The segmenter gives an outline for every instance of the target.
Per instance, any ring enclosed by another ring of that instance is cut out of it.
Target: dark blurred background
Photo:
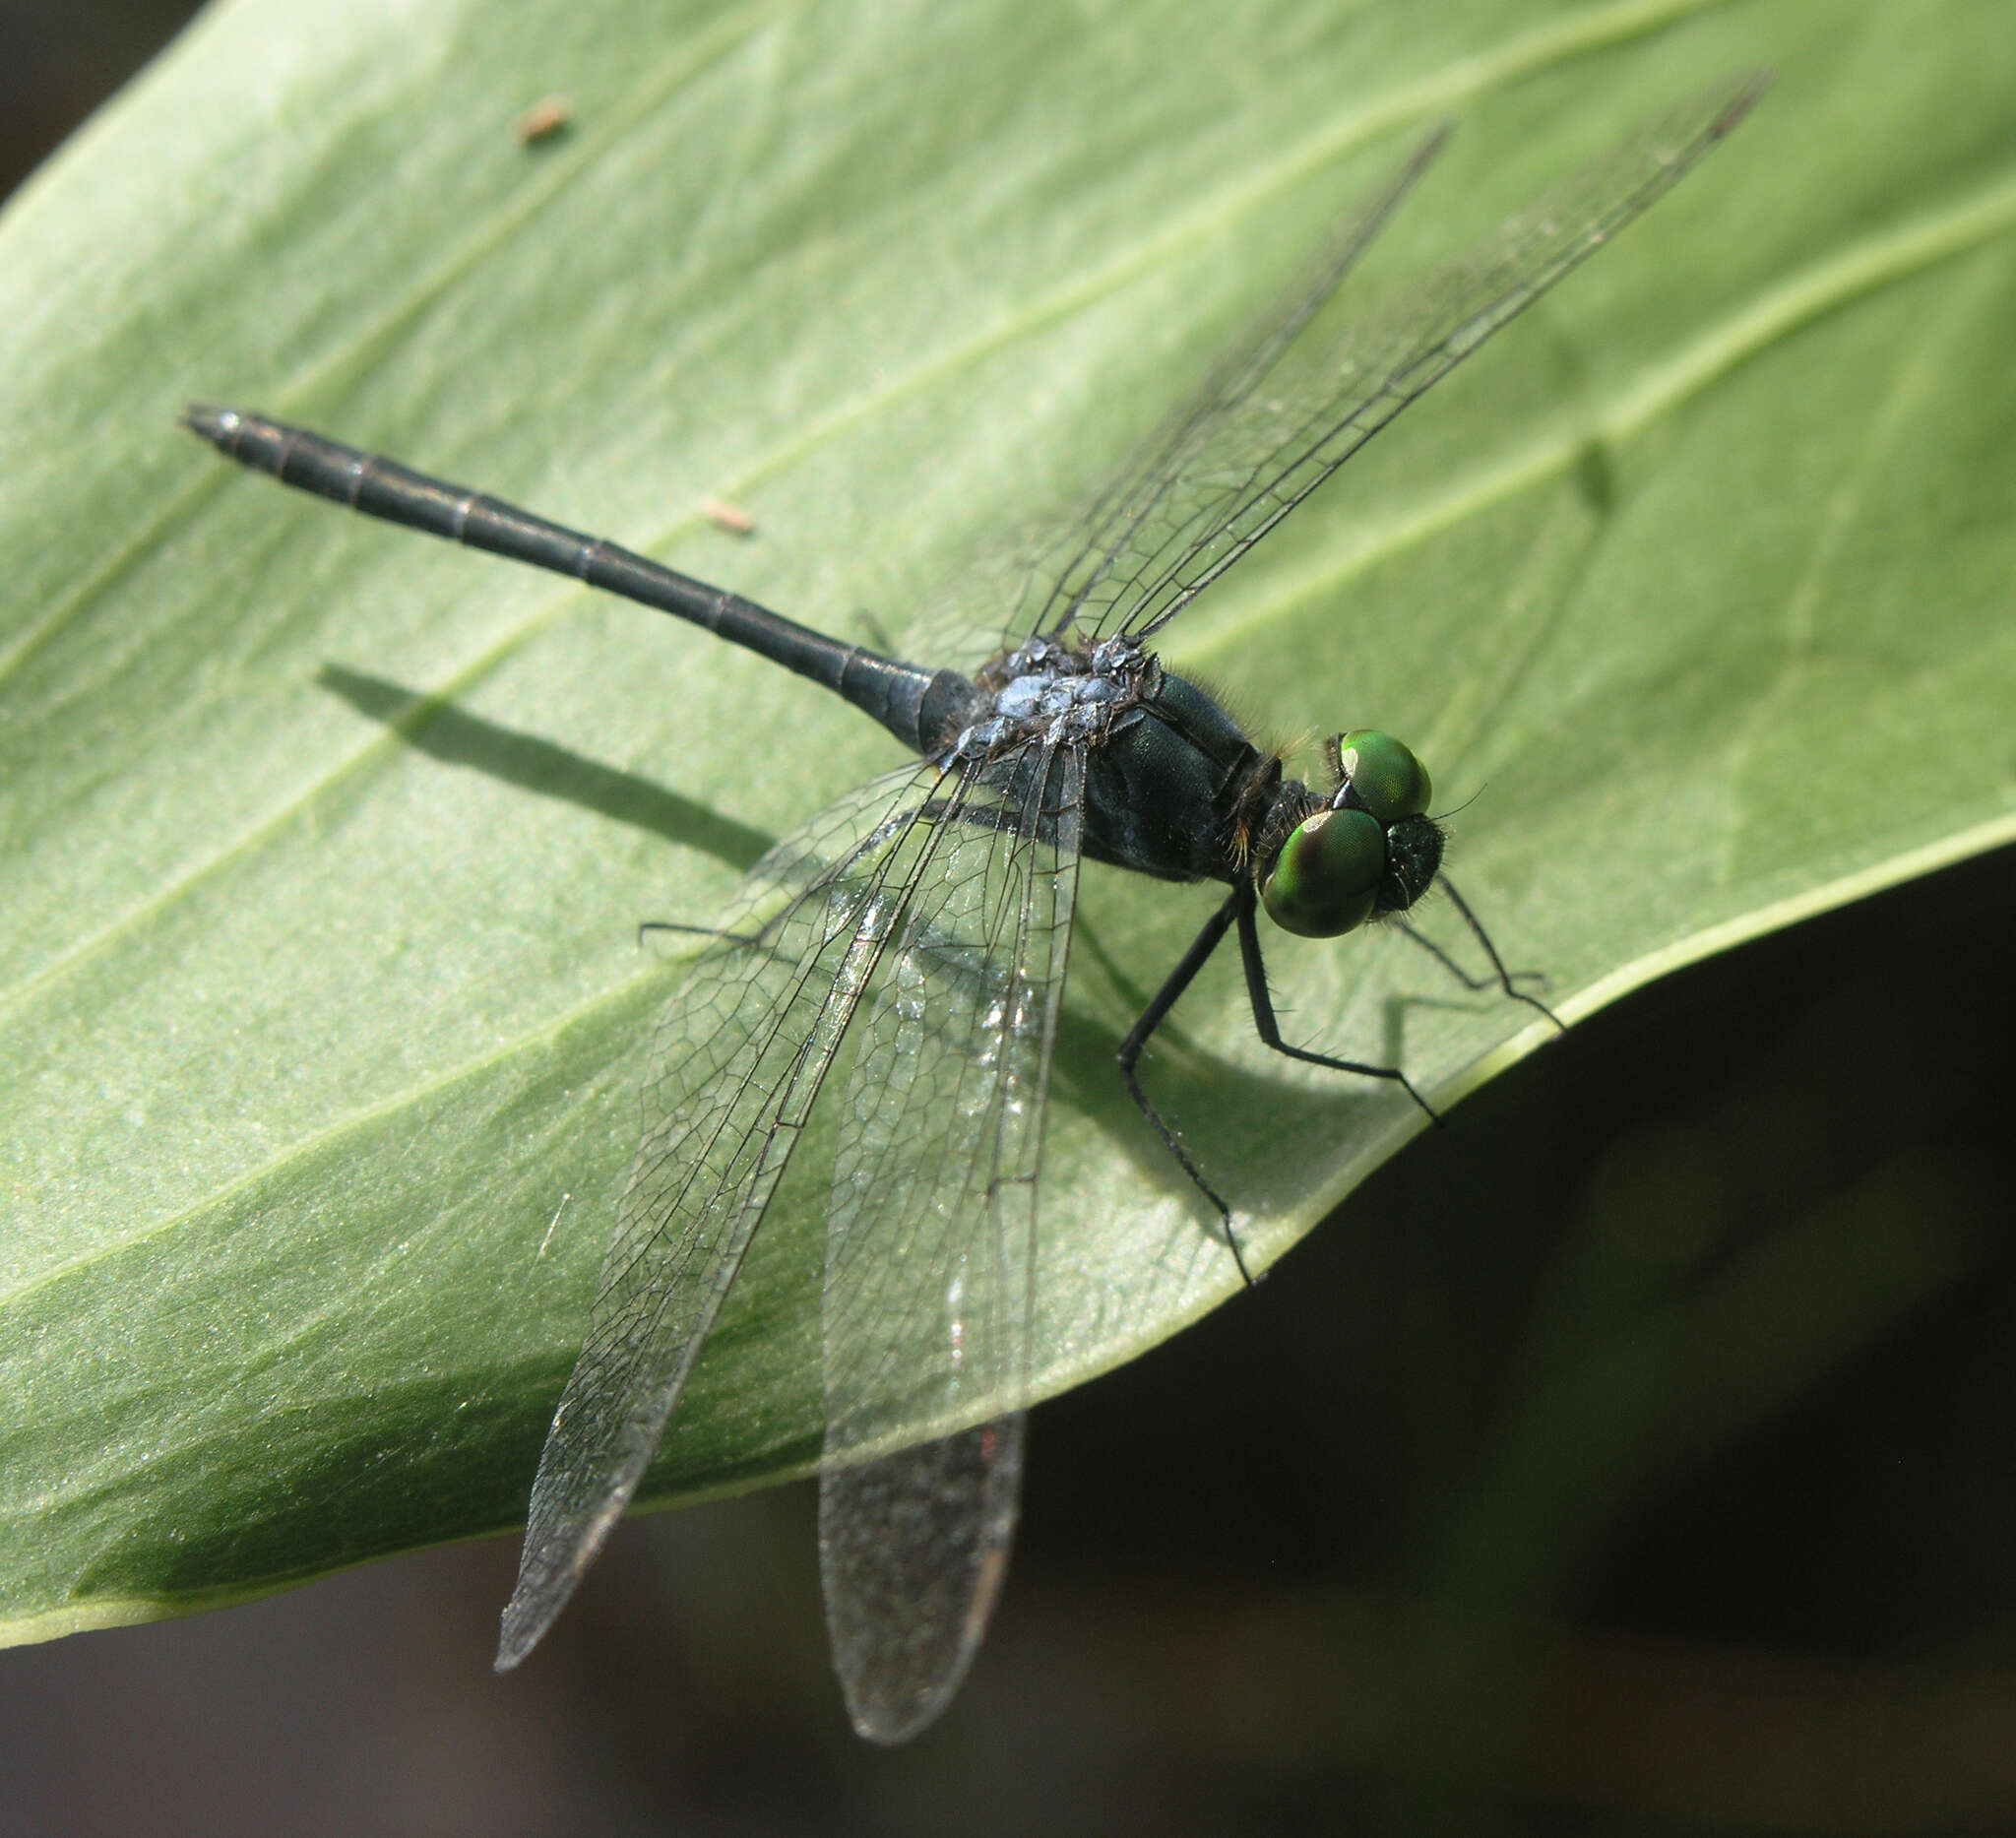
[[[10,193],[56,145],[152,56],[197,9],[185,0],[0,0],[0,197]]]
[[[515,1542],[428,1552],[228,1613],[0,1653],[0,1832],[723,1833],[2016,1833],[2016,1354],[2014,856],[2005,851],[1754,944],[1641,992],[1512,1071],[1388,1167],[1258,1290],[1128,1369],[1038,1411],[1022,1539],[994,1632],[952,1714],[908,1751],[871,1751],[847,1733],[819,1623],[810,1492],[802,1488],[628,1524],[536,1659],[507,1680],[487,1669]],[[67,6],[0,3],[0,188],[8,189],[177,28],[187,8],[146,0]]]

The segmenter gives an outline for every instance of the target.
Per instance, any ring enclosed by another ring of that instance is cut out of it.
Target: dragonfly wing
[[[1032,1349],[1036,1214],[1047,1088],[1073,920],[1084,763],[1078,747],[1036,745],[987,765],[969,787],[912,902],[857,1032],[830,1203],[824,1306],[826,1431],[820,1521],[822,1577],[835,1659],[857,1731],[885,1743],[906,1740],[934,1718],[955,1691],[981,1637],[1004,1573],[1019,1501],[1023,1423]],[[942,1432],[918,1447],[888,1447],[920,1426]]]
[[[771,850],[750,873],[717,932],[697,956],[659,1030],[644,1097],[650,1121],[619,1207],[616,1234],[604,1263],[587,1341],[564,1390],[536,1472],[519,1579],[504,1616],[497,1666],[515,1666],[549,1626],[634,1494],[786,1167],[873,971],[895,934],[940,832],[929,817],[946,782],[934,767],[914,764],[872,782]]]
[[[1446,125],[1432,131],[1403,165],[1337,222],[1294,280],[1218,359],[1205,381],[1157,427],[1087,501],[1063,518],[1039,523],[970,561],[906,635],[905,654],[971,668],[1036,632],[1054,629],[1077,610],[1102,604],[1124,586],[1125,575],[1115,575],[1137,547],[1172,486],[1220,425],[1246,401],[1336,289],[1440,152],[1450,132]]]
[[[1005,1575],[1019,1507],[1026,1414],[1017,1411],[982,1426],[852,1468],[822,1474],[820,1508],[822,1573],[830,1639],[853,1727],[867,1740],[893,1745],[908,1741],[935,1720],[956,1692],[982,1639]]]
[[[1292,282],[1218,360],[1204,382],[1110,476],[1082,519],[1058,534],[1035,579],[1042,594],[1028,596],[1019,634],[1099,628],[1102,609],[1126,592],[1139,567],[1144,544],[1152,551],[1171,539],[1171,516],[1184,495],[1184,481],[1217,469],[1216,459],[1257,389],[1270,378],[1306,325],[1326,304],[1444,148],[1452,128],[1447,123],[1435,127],[1402,165],[1340,219]]]
[[[1309,315],[1283,318],[1292,336],[1256,348],[1255,361],[1228,373],[1232,380],[1184,432],[1139,467],[1099,529],[1103,546],[1059,575],[1048,629],[1066,627],[1093,638],[1123,630],[1145,637],[1163,627],[1374,435],[1486,340],[1653,203],[1738,122],[1765,86],[1754,72],[1702,93],[1646,125],[1499,226],[1472,251],[1426,276],[1379,312],[1329,339],[1294,340]],[[1361,219],[1376,227],[1436,147],[1432,143],[1346,225],[1342,245],[1355,255],[1349,231]]]

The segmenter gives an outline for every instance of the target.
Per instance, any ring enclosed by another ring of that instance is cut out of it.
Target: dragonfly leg
[[[662,932],[700,937],[731,944],[747,949],[759,949],[765,945],[763,933],[746,934],[727,931],[721,928],[674,921],[640,921],[637,930],[637,942],[641,949],[648,934]]]
[[[647,934],[657,932],[668,932],[709,937],[727,936],[717,928],[674,921],[641,921],[637,926],[639,945]]]
[[[1492,970],[1487,977],[1471,977],[1446,951],[1405,921],[1396,921],[1411,939],[1439,962],[1448,973],[1469,989],[1476,990],[1496,986],[1507,996],[1525,1003],[1539,1012],[1564,1034],[1566,1026],[1543,1001],[1516,986],[1522,982],[1538,982],[1544,987],[1544,972],[1509,972],[1481,923],[1445,875],[1438,877],[1440,886],[1485,953]]]
[[[1255,919],[1255,899],[1248,888],[1243,899],[1234,895],[1242,960],[1255,1026],[1264,1045],[1285,1055],[1328,1069],[1398,1083],[1431,1121],[1439,1126],[1443,1118],[1424,1099],[1400,1068],[1342,1058],[1288,1045],[1281,1036],[1268,989],[1259,934]]]
[[[1233,1229],[1230,1207],[1204,1176],[1176,1134],[1143,1090],[1138,1077],[1138,1063],[1149,1040],[1216,949],[1239,915],[1240,895],[1236,890],[1209,920],[1151,1000],[1116,1052],[1119,1066],[1128,1094],[1187,1176],[1221,1216],[1227,1240],[1243,1281],[1251,1288],[1254,1280],[1246,1265]]]
[[[1502,986],[1496,975],[1471,976],[1451,954],[1409,921],[1390,916],[1385,922],[1391,925],[1436,961],[1449,976],[1469,990],[1478,991]],[[1536,980],[1544,973],[1512,973],[1513,982]]]

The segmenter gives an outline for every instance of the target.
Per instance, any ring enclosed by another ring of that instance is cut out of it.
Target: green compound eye
[[[1432,796],[1431,779],[1415,754],[1404,743],[1382,730],[1362,729],[1340,734],[1337,743],[1339,765],[1358,802],[1384,825],[1424,813]]]
[[[1272,919],[1286,930],[1308,937],[1336,937],[1360,925],[1371,916],[1386,864],[1385,833],[1379,821],[1365,810],[1330,808],[1308,817],[1294,830],[1281,850],[1261,895]]]

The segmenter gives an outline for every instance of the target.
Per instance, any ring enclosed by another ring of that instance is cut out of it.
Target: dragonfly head
[[[1286,930],[1310,937],[1337,937],[1379,916],[1408,910],[1427,890],[1439,868],[1443,844],[1441,829],[1424,813],[1432,792],[1429,775],[1409,747],[1383,731],[1362,729],[1332,737],[1324,747],[1336,788],[1333,795],[1297,823],[1275,856],[1259,891],[1272,919]]]

